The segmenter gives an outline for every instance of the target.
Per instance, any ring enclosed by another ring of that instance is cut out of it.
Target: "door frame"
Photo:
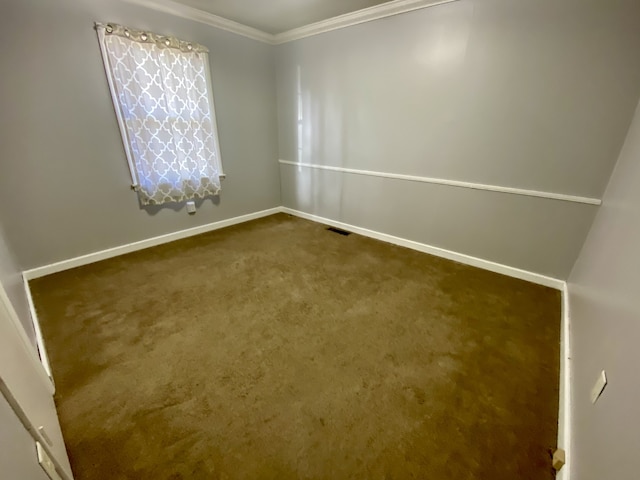
[[[37,443],[55,465],[55,470],[63,480],[72,480],[72,473],[62,435],[53,397],[54,386],[44,367],[34,346],[31,342],[17,314],[2,285],[0,283],[0,324],[2,351],[0,369],[0,392],[34,441],[34,457]]]
[[[4,308],[18,335],[20,337],[21,343],[26,351],[31,363],[35,366],[38,376],[45,385],[52,396],[55,392],[55,388],[52,377],[50,377],[37,350],[31,342],[15,310],[2,285],[0,285],[0,308]],[[28,297],[31,305],[31,299],[29,294]],[[34,328],[36,322],[30,319],[34,324]]]

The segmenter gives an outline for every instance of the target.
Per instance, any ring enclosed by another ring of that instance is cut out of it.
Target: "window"
[[[105,69],[133,181],[134,189],[138,191],[142,204],[149,205],[176,202],[218,194],[220,190],[220,179],[223,175],[218,140],[214,108],[209,76],[208,50],[201,45],[113,24],[96,24]]]

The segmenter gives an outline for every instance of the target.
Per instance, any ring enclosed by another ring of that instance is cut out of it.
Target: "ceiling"
[[[391,0],[174,0],[178,3],[185,5],[243,24],[271,34],[276,34],[341,15],[384,3]]]

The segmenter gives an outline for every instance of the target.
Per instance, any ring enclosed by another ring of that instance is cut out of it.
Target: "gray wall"
[[[338,220],[560,278],[566,278],[597,208],[548,200],[383,179],[276,166],[277,156],[289,160],[419,175],[596,197],[601,195],[628,126],[640,84],[640,5],[632,0],[602,2],[580,0],[521,2],[501,0],[467,0],[409,13],[273,47],[201,24],[113,0],[6,0],[0,18],[0,101],[0,216],[20,267],[26,269],[119,245],[279,205],[285,205]],[[192,39],[209,47],[222,153],[227,178],[219,201],[205,200],[195,216],[188,216],[182,206],[141,209],[133,192],[92,24],[94,20],[114,21]]]
[[[600,198],[617,157],[640,91],[640,5],[637,1],[545,0],[518,2],[507,0],[462,0],[296,41],[277,47],[277,74],[280,158],[285,160],[482,183]],[[597,208],[587,205],[300,168],[281,165],[283,205],[341,221],[560,278],[568,276]]]
[[[3,2],[0,18],[0,105],[0,216],[20,266],[26,269],[167,233],[280,205],[277,147],[275,87],[273,47],[204,25],[114,0],[8,0]],[[202,43],[210,49],[211,72],[218,120],[222,158],[227,176],[218,204],[206,199],[194,217],[189,216],[182,207],[140,209],[136,195],[130,189],[131,182],[93,26],[95,20],[117,22]]]
[[[35,334],[31,317],[27,298],[22,277],[22,270],[9,247],[1,222],[0,224],[0,283],[4,289],[24,328],[29,338],[34,346],[36,345]]]
[[[625,144],[604,196],[604,201],[569,279],[573,376],[573,432],[574,478],[582,480],[611,479],[636,479],[640,470],[640,435],[639,426],[640,384],[638,380],[638,340],[640,336],[640,176],[640,104]],[[607,373],[609,384],[596,404],[592,405],[589,398],[591,388],[603,368]]]

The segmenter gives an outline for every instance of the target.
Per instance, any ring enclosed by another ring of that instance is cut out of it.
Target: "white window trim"
[[[132,189],[137,190],[139,182],[130,147],[130,143],[124,121],[124,116],[121,110],[119,99],[117,97],[115,86],[111,74],[109,66],[109,58],[106,50],[105,41],[105,25],[96,22],[95,25],[98,37],[100,49],[107,79],[110,93],[115,111],[120,132],[129,168],[132,181]]]
[[[213,132],[215,143],[216,156],[219,160],[219,178],[222,179],[226,178],[223,167],[222,158],[220,150],[220,145],[218,135],[217,115],[216,115],[211,77],[211,70],[209,62],[209,56],[207,52],[204,57],[206,81],[207,81],[208,96],[210,105],[214,132]]]

